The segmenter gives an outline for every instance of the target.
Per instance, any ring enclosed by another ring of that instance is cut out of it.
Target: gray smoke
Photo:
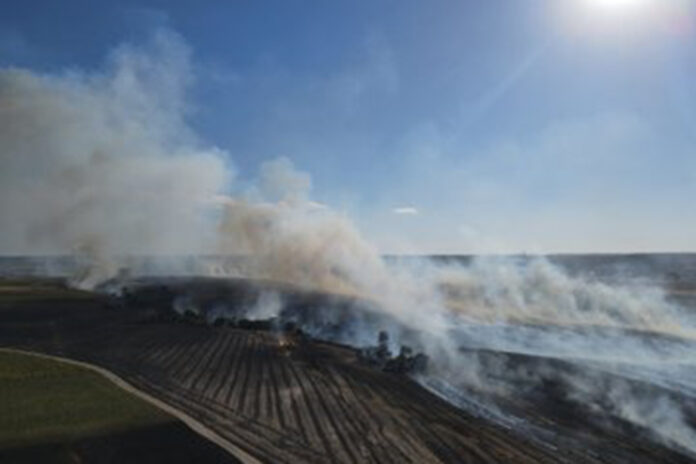
[[[427,352],[433,360],[424,383],[455,400],[450,392],[477,392],[495,396],[513,395],[553,377],[567,383],[571,397],[653,431],[658,437],[696,452],[696,436],[684,417],[683,409],[668,392],[696,397],[694,345],[696,330],[694,317],[665,299],[660,289],[619,287],[568,275],[542,258],[521,264],[510,259],[478,259],[467,265],[438,263],[425,259],[387,263],[344,215],[311,200],[311,179],[283,158],[266,163],[249,191],[232,197],[228,194],[233,176],[226,153],[202,143],[186,123],[187,108],[185,90],[194,77],[187,47],[174,33],[159,32],[146,47],[124,46],[112,53],[103,71],[41,74],[19,69],[0,69],[0,238],[0,252],[7,254],[69,253],[79,257],[85,268],[74,277],[77,285],[89,288],[137,262],[136,255],[221,253],[246,257],[231,267],[194,268],[193,272],[273,280],[332,293],[355,296],[371,302],[372,316],[346,322],[346,332],[330,336],[359,347],[382,329],[390,330],[393,344],[405,343]],[[588,375],[542,363],[536,370],[513,368],[498,359],[465,352],[484,350],[562,361],[587,369]],[[252,318],[273,316],[283,308],[278,296],[272,294],[247,311]],[[635,391],[623,379],[637,379],[663,388],[666,393],[656,396]],[[179,311],[199,311],[190,300],[180,299],[174,306]],[[493,412],[494,405],[470,401]],[[320,308],[329,315],[333,307]]]
[[[115,259],[128,254],[187,253],[202,251],[203,244],[214,239],[209,199],[223,189],[231,176],[220,150],[204,146],[188,128],[184,120],[186,109],[185,90],[191,80],[189,50],[177,36],[168,32],[159,32],[145,47],[123,46],[111,54],[104,70],[97,72],[69,71],[53,74],[39,74],[19,69],[0,70],[0,193],[0,251],[5,254],[76,253],[89,263],[79,280],[87,287],[113,274],[122,264]]]
[[[403,343],[427,352],[433,360],[422,382],[458,405],[504,422],[519,424],[520,419],[507,415],[496,406],[495,398],[512,398],[543,387],[548,381],[562,382],[565,392],[562,399],[575,401],[602,417],[615,417],[651,431],[661,441],[696,453],[696,433],[686,418],[682,402],[685,397],[692,406],[696,398],[696,378],[690,373],[695,368],[696,320],[688,311],[667,300],[661,289],[648,286],[620,286],[569,275],[545,259],[478,258],[467,265],[420,260],[385,262],[344,216],[325,208],[317,208],[309,201],[308,182],[290,184],[302,185],[302,192],[291,191],[274,202],[232,198],[226,204],[220,229],[222,245],[254,258],[241,275],[280,281],[330,292],[358,296],[373,302],[372,308],[386,317],[376,318],[358,314],[348,324],[338,316],[317,315],[315,320],[305,322],[305,328],[316,335],[360,347],[384,328],[392,334],[393,350]],[[477,355],[481,351],[526,356],[533,361],[517,366],[500,357]],[[322,329],[341,321],[345,329],[339,332]],[[301,178],[286,171],[281,178]],[[333,313],[337,309],[328,306],[323,311]],[[293,167],[284,161],[283,166],[288,171]],[[647,387],[635,388],[636,380]]]

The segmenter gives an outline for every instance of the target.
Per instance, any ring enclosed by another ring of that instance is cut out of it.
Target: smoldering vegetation
[[[600,446],[597,436],[607,435],[664,444],[688,454],[693,453],[696,411],[696,381],[693,370],[695,344],[688,324],[694,309],[677,305],[656,290],[646,290],[642,277],[639,286],[620,288],[597,281],[576,280],[547,262],[528,258],[481,264],[455,265],[460,274],[484,272],[476,267],[507,266],[522,287],[501,287],[499,278],[487,285],[477,280],[479,294],[464,295],[462,286],[447,314],[447,325],[428,325],[425,319],[410,323],[382,306],[380,300],[305,290],[297,286],[270,281],[222,279],[145,279],[118,282],[127,304],[158,309],[160,315],[174,312],[195,315],[189,320],[212,325],[226,321],[237,328],[241,321],[266,321],[265,330],[281,330],[291,324],[313,338],[363,348],[375,345],[380,330],[389,333],[385,348],[395,355],[404,348],[428,355],[427,370],[410,373],[427,388],[469,412],[555,446]],[[492,315],[475,305],[497,308],[514,301],[513,292],[527,304],[548,305],[563,309],[569,291],[585,308],[572,306],[572,311],[586,311],[586,315],[556,313],[530,307],[525,315],[516,307]],[[661,314],[650,316],[641,305],[656,305]],[[454,312],[465,297],[472,312]],[[438,270],[449,274],[455,271],[450,264]],[[561,279],[543,284],[542,277]],[[116,281],[104,284],[114,292]],[[452,287],[447,287],[448,298],[454,298]]]
[[[386,371],[362,361],[355,350],[280,328],[209,324],[202,315],[209,297],[234,296],[234,301],[256,302],[265,290],[307,302],[336,301],[333,296],[312,295],[283,286],[255,282],[197,279],[187,282],[162,278],[136,284],[120,298],[63,288],[54,280],[17,281],[0,291],[0,343],[65,356],[104,366],[139,387],[198,419],[227,440],[261,460],[272,462],[508,462],[512,463],[633,462],[687,463],[692,459],[642,437],[613,430],[592,430],[573,418],[572,435],[566,436],[559,420],[547,411],[558,407],[548,395],[544,409],[525,406],[523,395],[509,397],[509,405],[500,404],[501,410],[521,412],[528,421],[500,420],[487,409],[473,409],[476,397],[463,390],[438,387],[448,401],[443,401],[399,372]],[[159,303],[168,306],[182,290],[191,298],[189,304],[165,310],[157,310]],[[543,419],[545,428],[529,433],[529,418]],[[198,316],[189,316],[195,300],[202,305]],[[466,398],[465,408],[460,410],[448,403]],[[198,298],[196,289],[206,289]],[[130,301],[119,307],[123,297]],[[514,360],[521,365],[528,361]]]
[[[324,343],[291,333],[208,325],[195,318],[161,320],[137,305],[155,305],[161,294],[160,280],[156,291],[142,289],[141,299],[126,307],[114,307],[114,300],[104,295],[67,289],[52,281],[34,279],[2,286],[0,293],[0,343],[75,358],[106,367],[136,386],[196,418],[229,442],[264,462],[296,463],[301,462],[415,462],[513,462],[517,463],[568,462],[583,455],[581,449],[555,459],[551,450],[488,422],[478,421],[430,393],[402,375],[388,374],[358,362],[354,351],[346,347]],[[217,291],[218,295],[228,293],[229,285]],[[677,455],[667,454],[675,463],[681,462]]]
[[[421,258],[383,258],[345,215],[311,199],[311,178],[285,157],[263,163],[256,177],[236,182],[232,155],[203,142],[190,127],[186,89],[197,77],[188,48],[176,34],[161,30],[146,46],[125,45],[113,52],[102,70],[43,74],[21,69],[0,69],[0,217],[12,219],[0,221],[0,252],[11,254],[63,254],[65,258],[5,261],[20,273],[37,264],[45,275],[66,276],[72,286],[111,294],[126,308],[134,305],[144,310],[190,312],[207,322],[273,320],[281,326],[291,323],[313,338],[361,348],[375,345],[380,330],[389,333],[388,350],[397,354],[403,345],[429,357],[428,367],[416,380],[452,403],[556,447],[572,439],[591,447],[607,432],[626,437],[638,435],[686,453],[696,453],[694,418],[696,315],[694,300],[693,257],[660,257],[641,263],[607,257],[603,262],[564,257]]]

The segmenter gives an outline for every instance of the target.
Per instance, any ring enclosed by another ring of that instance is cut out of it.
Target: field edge
[[[28,355],[85,368],[100,375],[121,389],[145,401],[159,409],[171,415],[182,422],[195,433],[222,448],[244,464],[261,464],[261,462],[240,448],[231,443],[193,417],[161,400],[149,394],[138,389],[122,378],[107,369],[97,365],[64,357],[18,348],[0,346],[0,352]]]

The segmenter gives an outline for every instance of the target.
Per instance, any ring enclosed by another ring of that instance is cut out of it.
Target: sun
[[[607,10],[620,10],[633,9],[645,4],[647,0],[585,0],[590,4],[595,7],[600,8]]]

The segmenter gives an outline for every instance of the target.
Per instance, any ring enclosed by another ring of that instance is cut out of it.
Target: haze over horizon
[[[107,134],[114,151],[146,146],[158,155],[175,147],[176,164],[147,164],[149,171],[121,161],[84,184],[88,192],[121,175],[152,183],[163,170],[174,178],[198,177],[175,190],[166,190],[177,205],[163,221],[187,229],[181,236],[199,236],[200,223],[216,213],[193,217],[190,209],[219,196],[258,195],[266,201],[283,200],[288,191],[296,192],[317,210],[328,206],[350,220],[382,254],[433,254],[659,252],[696,252],[696,209],[691,204],[696,192],[696,36],[696,2],[688,0],[612,2],[605,0],[447,2],[267,3],[226,3],[200,10],[194,2],[71,2],[12,2],[0,18],[0,117],[0,160],[7,168],[0,187],[4,237],[21,236],[8,218],[23,217],[20,206],[39,200],[28,191],[46,185],[42,176],[54,168],[49,154],[27,156],[28,150],[44,149],[57,141],[47,134],[45,145],[16,143],[14,98],[26,97],[37,89],[59,93],[79,110],[71,115],[88,121],[95,114],[111,117],[124,121],[144,107],[141,121],[153,122],[156,134],[144,136],[128,127],[129,142],[118,145],[120,131]],[[113,181],[104,194],[105,201],[119,200],[145,214],[161,210],[161,198],[122,197],[113,193],[124,185]],[[32,250],[9,239],[0,245],[0,253],[67,251],[63,243]],[[135,241],[143,231],[127,229],[123,236],[108,236],[113,242]],[[167,250],[201,250],[175,237]],[[271,177],[288,189],[280,195],[262,181]],[[50,217],[45,224],[31,224],[30,231],[56,229]],[[132,88],[124,84],[129,68],[140,81]],[[46,120],[64,122],[56,105]],[[113,110],[113,101],[126,96],[124,107]],[[86,144],[64,145],[65,152]]]
[[[688,463],[696,456],[696,207],[696,0],[434,0],[211,2],[136,0],[9,1],[0,17],[0,346],[86,362],[185,416],[187,425],[244,462],[429,462]],[[0,439],[0,456],[7,448],[39,458],[59,449],[84,463],[80,449],[94,448],[96,461],[121,454],[101,439],[83,446],[69,434],[67,448],[41,417],[33,422],[51,437],[25,444]],[[10,360],[0,380],[23,395],[0,402],[0,429],[17,429],[32,412],[13,373],[23,362]],[[150,462],[165,458],[160,444],[179,439],[167,434],[143,447],[125,427],[116,437]],[[60,393],[55,401],[39,391],[43,400],[82,410],[80,398]],[[45,378],[44,387],[64,380]]]

